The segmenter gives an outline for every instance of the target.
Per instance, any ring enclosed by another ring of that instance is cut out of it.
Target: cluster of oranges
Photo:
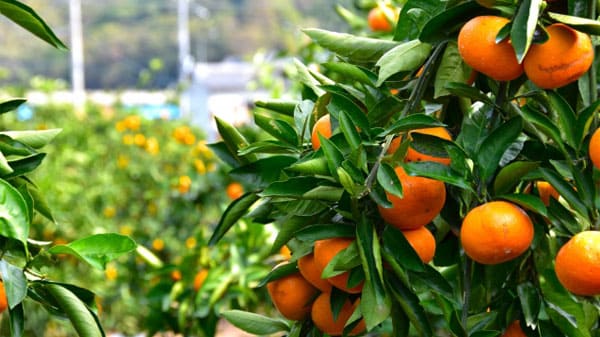
[[[554,23],[544,28],[549,36],[545,42],[532,44],[522,62],[519,62],[509,38],[505,38],[498,42],[498,33],[511,21],[504,17],[488,15],[474,17],[461,28],[458,37],[458,46],[460,54],[465,62],[475,70],[493,79],[500,81],[508,81],[516,79],[525,73],[528,79],[540,88],[545,89],[553,89],[562,87],[578,79],[591,67],[594,57],[594,51],[590,36],[580,32],[567,25],[560,23]]]
[[[327,278],[321,277],[326,267],[338,253],[347,248],[354,242],[354,238],[331,238],[316,241],[312,252],[299,258],[297,262],[297,269],[292,273],[268,283],[267,288],[272,301],[279,312],[285,317],[291,320],[303,320],[309,317],[315,326],[321,331],[332,336],[338,336],[346,333],[351,336],[359,334],[365,330],[365,324],[364,319],[350,320],[360,303],[359,295],[362,290],[364,281],[353,282],[350,271],[344,271],[340,274]],[[341,307],[336,310],[332,309],[332,296],[344,296]],[[333,288],[340,290],[333,295]]]
[[[152,155],[157,155],[160,151],[160,146],[158,140],[154,137],[147,137],[142,133],[140,132],[141,126],[141,117],[138,115],[129,115],[116,123],[116,130],[124,133],[122,140],[123,144],[128,145],[134,145],[145,150]],[[125,157],[120,157],[118,164],[122,169],[128,165],[128,159]]]

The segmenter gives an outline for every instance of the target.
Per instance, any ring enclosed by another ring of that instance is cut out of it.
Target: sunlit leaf
[[[92,266],[103,271],[107,263],[117,258],[122,255],[130,252],[136,249],[137,245],[131,238],[123,235],[111,233],[105,234],[96,234],[76,240],[65,245],[55,245],[47,251],[53,254],[68,254],[73,255],[88,263]]]

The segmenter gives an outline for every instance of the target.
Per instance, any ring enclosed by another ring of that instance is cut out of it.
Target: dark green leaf
[[[265,100],[259,100],[254,103],[257,107],[269,110],[275,112],[280,113],[287,116],[294,116],[294,112],[299,102],[297,101],[281,99],[267,99]]]
[[[30,223],[29,212],[27,205],[22,195],[14,187],[4,180],[0,179],[0,200],[3,200],[0,204],[0,235],[20,241],[25,245],[25,249],[27,250],[27,240],[29,236]]]
[[[10,324],[11,337],[22,337],[23,335],[25,323],[24,312],[23,304],[21,303],[12,309],[9,309],[9,321],[10,319],[9,326]]]
[[[0,260],[0,274],[2,277],[3,282],[7,299],[8,300],[9,308],[14,309],[24,300],[27,294],[27,280],[22,269],[6,262],[5,260]]]
[[[467,84],[459,82],[449,82],[444,84],[444,87],[446,91],[454,95],[469,98],[475,101],[479,101],[483,102],[487,104],[493,105],[493,100],[483,92],[477,88]]]
[[[233,225],[247,213],[249,208],[260,198],[256,193],[246,193],[246,194],[232,202],[223,213],[218,224],[209,241],[209,245],[214,245],[226,234]]]
[[[517,292],[525,320],[526,324],[529,326],[534,325],[537,321],[541,306],[541,299],[536,286],[530,282],[526,282],[518,285],[517,288]]]
[[[273,182],[263,190],[260,194],[261,197],[293,197],[298,198],[327,181],[318,178],[307,176],[300,176],[298,177],[294,177],[284,180]]]
[[[338,224],[317,224],[313,225],[307,226],[300,230],[296,232],[295,237],[299,240],[303,241],[312,242],[323,239],[340,237],[343,238],[350,238],[355,236],[355,230],[353,226],[350,226]]]
[[[376,85],[379,86],[391,76],[403,71],[411,71],[415,70],[425,62],[431,51],[432,47],[430,44],[424,43],[418,40],[413,40],[401,44],[392,49],[387,52],[377,61],[376,66],[379,66],[379,77]]]
[[[105,335],[101,327],[88,307],[72,292],[60,285],[51,283],[45,284],[45,288],[58,304],[60,308],[68,317],[80,337],[104,337]]]
[[[404,167],[407,173],[411,175],[426,177],[447,183],[464,189],[468,189],[472,190],[471,182],[461,173],[454,171],[451,167],[435,162],[429,162],[425,161],[423,162],[413,162],[405,164]]]
[[[35,149],[39,149],[43,147],[52,141],[63,129],[49,129],[47,130],[37,130],[15,131],[8,131],[0,132],[1,135],[5,135],[21,143],[25,144],[30,147]]]
[[[549,12],[548,14],[552,19],[557,21],[568,25],[579,31],[590,34],[595,35],[600,35],[600,23],[599,21],[586,18],[578,16],[574,16],[557,13]]]
[[[347,63],[339,62],[327,62],[322,64],[327,70],[332,71],[338,73],[342,75],[347,79],[356,81],[369,86],[374,86],[377,80],[377,75],[362,67]]]
[[[548,117],[541,113],[526,105],[521,108],[522,115],[526,121],[534,125],[538,129],[552,140],[559,148],[564,149],[564,144],[561,136],[560,131],[557,127]]]
[[[377,174],[377,180],[380,185],[388,192],[399,197],[402,197],[402,187],[394,168],[389,165],[385,163],[381,163],[378,169]]]
[[[277,139],[287,143],[294,146],[298,145],[298,136],[295,131],[293,127],[286,122],[282,120],[274,119],[270,116],[262,115],[259,113],[255,113],[254,118],[256,125]]]
[[[491,177],[496,170],[505,152],[518,137],[521,133],[523,122],[522,118],[518,117],[514,117],[500,126],[484,139],[481,145],[476,158],[475,158],[482,180],[486,180]]]
[[[564,178],[554,171],[546,168],[539,168],[539,171],[543,178],[543,179],[547,181],[558,191],[559,195],[565,199],[569,205],[585,219],[589,218],[588,217],[588,211],[586,207],[582,202],[577,193],[568,182],[564,180]]]
[[[399,41],[405,41],[418,38],[423,28],[429,19],[445,9],[446,4],[442,2],[426,0],[408,0],[402,7],[399,19],[395,33],[394,40]]]
[[[386,226],[382,235],[383,241],[383,249],[387,254],[395,260],[395,262],[407,269],[419,272],[424,271],[424,265],[422,261],[410,244],[401,231],[391,226]]]
[[[426,337],[432,337],[433,333],[430,322],[428,320],[424,310],[420,304],[417,295],[408,288],[399,280],[394,276],[389,273],[386,279],[389,286],[389,290],[394,298],[399,304],[408,317],[419,336]]]
[[[406,100],[402,100],[391,96],[387,96],[382,100],[377,103],[371,107],[367,114],[368,122],[373,126],[383,126],[387,124],[393,117],[403,110],[406,104]]]
[[[327,165],[327,160],[324,156],[320,156],[305,160],[299,161],[291,165],[285,169],[287,171],[304,174],[305,175],[330,175],[329,169]]]
[[[9,160],[8,162],[13,171],[2,178],[8,179],[8,178],[20,176],[26,174],[35,170],[42,162],[46,155],[45,153],[38,153],[25,157],[13,160]]]
[[[26,102],[26,99],[13,99],[0,103],[0,114],[2,114],[15,110],[24,103]]]
[[[447,84],[454,82],[463,83],[467,83],[472,71],[473,71],[462,59],[459,53],[457,43],[454,41],[450,41],[446,45],[442,58],[435,74],[434,89],[434,98],[454,94],[447,88]]]
[[[243,149],[249,145],[248,141],[245,138],[238,130],[221,118],[215,117],[215,119],[218,131],[229,151],[239,163],[248,163],[256,160],[257,159],[256,155],[252,154],[241,156],[237,152]]]
[[[538,213],[544,216],[548,216],[547,209],[542,201],[539,197],[533,195],[527,194],[520,193],[516,194],[503,194],[496,197],[500,199],[505,199],[517,204],[524,208]]]
[[[277,266],[264,278],[261,281],[256,287],[262,287],[266,285],[266,284],[270,282],[298,272],[297,263],[283,263]]]
[[[350,146],[353,151],[359,148],[361,144],[361,138],[356,127],[346,112],[341,112],[338,117],[339,117],[339,126],[343,133],[344,137]]]
[[[355,62],[376,62],[385,53],[399,44],[396,42],[371,38],[361,37],[344,33],[340,33],[319,29],[305,29],[302,31],[318,44],[323,47],[343,57]]]
[[[330,102],[328,105],[329,110],[336,118],[341,119],[341,115],[344,114],[354,123],[357,128],[364,130],[368,130],[370,127],[368,119],[364,111],[363,111],[351,100],[347,97],[337,94],[332,94]]]
[[[137,244],[129,237],[113,233],[99,234],[93,235],[79,239],[65,245],[60,245],[54,246],[48,250],[49,253],[56,254],[68,254],[73,255],[88,263],[92,266],[98,269],[103,270],[108,262],[117,258],[122,255],[130,252],[136,249]]]
[[[514,49],[519,63],[521,64],[531,45],[536,28],[541,5],[542,5],[542,0],[523,0],[521,3],[513,20],[510,37]]]
[[[328,167],[330,172],[333,177],[337,178],[337,170],[341,165],[344,159],[343,153],[340,150],[333,142],[319,134],[319,139],[321,144],[321,148],[323,151],[327,160]]]
[[[435,118],[428,115],[422,114],[412,114],[396,121],[388,128],[385,131],[381,136],[385,136],[391,134],[396,134],[400,132],[408,131],[417,129],[434,127],[445,126],[444,124]]]
[[[557,93],[553,91],[549,91],[548,94],[552,111],[558,115],[558,127],[561,133],[563,140],[573,148],[577,148],[579,144],[576,143],[575,131],[574,129],[577,123],[577,119],[574,112],[571,108],[566,100],[561,96]]]
[[[32,8],[18,1],[12,0],[2,0],[0,3],[0,13],[41,39],[53,46],[59,49],[68,49],[59,38],[54,34],[52,30],[45,22]]]
[[[484,9],[475,2],[467,2],[450,8],[431,18],[422,29],[419,38],[422,41],[433,44],[447,39],[453,36],[462,26],[466,20],[481,13]]]
[[[263,188],[272,183],[281,179],[281,171],[296,162],[296,158],[289,156],[273,156],[264,158],[240,167],[235,168],[228,173],[233,177],[250,185],[258,189]]]
[[[503,194],[512,192],[513,190],[521,180],[521,178],[530,172],[539,167],[540,163],[539,162],[519,161],[515,161],[502,168],[496,176],[494,183],[494,192],[497,194]]]
[[[600,106],[600,100],[597,100],[582,111],[579,114],[575,128],[575,142],[579,145],[575,148],[580,151],[584,143],[584,139],[588,133],[591,126],[594,118],[597,113]]]

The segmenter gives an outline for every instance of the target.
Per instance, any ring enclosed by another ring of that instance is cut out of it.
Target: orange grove
[[[320,147],[320,141],[318,135],[320,135],[325,138],[330,138],[332,134],[330,116],[331,115],[327,114],[320,117],[315,123],[312,130],[311,137],[312,146],[314,150],[318,150]]]
[[[405,161],[409,162],[418,161],[432,161],[440,163],[446,165],[450,165],[450,158],[432,156],[419,152],[411,147],[409,147],[405,157]],[[417,129],[409,132],[409,139],[411,134],[416,133],[434,136],[440,138],[451,141],[452,137],[448,131],[448,130],[443,127],[435,127],[429,128]],[[388,149],[387,153],[391,154],[396,152],[400,146],[403,137],[395,137],[392,141]]]
[[[291,274],[267,283],[267,289],[273,303],[279,312],[285,317],[291,320],[301,320],[308,316],[310,313],[312,303],[319,291],[312,286],[309,282],[305,280],[299,272]]]
[[[556,274],[561,284],[568,290],[574,294],[585,296],[591,296],[600,295],[600,231],[592,231],[590,230],[581,232],[575,235],[565,244],[560,248],[556,257],[555,266]]]
[[[417,229],[411,230],[406,230],[402,232],[407,240],[411,246],[419,256],[423,263],[429,263],[433,258],[435,254],[436,246],[436,242],[434,237],[430,231],[424,226]]]
[[[413,176],[408,175],[402,166],[395,167],[396,174],[402,186],[403,194],[402,198],[386,192],[387,198],[392,204],[392,208],[386,208],[382,206],[378,206],[379,213],[386,222],[401,230],[416,229],[425,225],[432,221],[440,212],[444,205],[446,198],[446,188],[443,182],[429,178]]]
[[[502,17],[485,15],[487,16],[477,16],[468,21],[461,29],[458,36],[458,44],[459,52],[465,63],[471,67],[476,71],[488,76],[493,79],[500,81],[509,81],[518,78],[523,72],[523,66],[518,63],[515,52],[512,45],[507,38],[498,43],[495,41],[499,32],[505,25],[509,23],[509,19]]]
[[[466,254],[478,263],[491,265],[505,262],[516,258],[528,249],[533,239],[534,233],[533,223],[525,211],[510,202],[502,201],[491,201],[478,206],[470,210],[463,220],[460,235],[462,245]]]
[[[323,269],[316,263],[313,252],[300,258],[297,263],[298,268],[303,277],[315,287],[323,292],[330,292],[332,287],[331,283],[321,277]]]
[[[585,73],[591,67],[594,57],[594,49],[589,35],[579,32],[564,24],[560,23],[555,23],[545,28],[549,36],[546,42],[538,44],[532,44],[528,52],[523,61],[524,70],[529,80],[541,88],[546,89],[552,89],[561,87],[575,81]]]
[[[320,270],[324,270],[331,260],[340,252],[348,247],[354,242],[354,238],[331,238],[329,239],[324,239],[316,241],[314,245],[314,258],[317,265]],[[337,288],[349,293],[360,293],[362,290],[364,282],[350,288],[348,284],[350,273],[347,271],[343,273],[326,279],[327,281]]]
[[[332,336],[338,336],[343,334],[347,322],[360,303],[360,300],[356,300],[353,304],[348,298],[344,303],[335,321],[331,307],[331,293],[323,292],[317,297],[312,306],[311,313],[311,317],[314,324],[320,331]],[[354,336],[359,334],[365,330],[365,323],[362,318],[348,334],[350,336]]]

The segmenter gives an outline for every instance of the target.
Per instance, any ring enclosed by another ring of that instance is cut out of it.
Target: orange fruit
[[[193,289],[196,291],[198,291],[202,286],[208,275],[208,269],[203,269],[199,271],[198,271],[195,276],[193,282]]]
[[[6,294],[4,284],[1,280],[0,282],[0,313],[4,312],[8,307],[8,303]]]
[[[558,200],[560,196],[557,190],[549,183],[545,181],[536,181],[536,187],[538,191],[540,198],[547,207],[550,203],[550,198],[555,198],[553,199]]]
[[[432,161],[440,163],[446,165],[450,165],[450,158],[436,157],[421,153],[409,146],[405,157],[405,161],[409,162],[418,161]],[[443,127],[435,127],[429,128],[417,129],[409,132],[409,136],[414,133],[424,134],[429,135],[435,136],[447,140],[452,140],[452,137],[448,131]],[[387,152],[389,154],[395,153],[400,146],[402,138],[401,137],[397,137],[393,139]]]
[[[279,252],[282,257],[286,260],[292,259],[291,258],[292,254],[289,248],[285,245],[281,247]]]
[[[299,272],[291,274],[267,283],[267,290],[274,305],[281,314],[288,319],[293,320],[302,320],[310,314],[312,303],[319,291],[312,286],[309,282],[305,280]]]
[[[323,291],[315,300],[312,305],[311,316],[314,325],[322,332],[332,336],[337,336],[342,335],[346,323],[360,303],[360,299],[352,303],[348,298],[343,305],[336,319],[334,321],[331,305],[331,294]],[[350,336],[358,335],[365,330],[365,323],[362,318],[359,322],[348,334]]]
[[[505,201],[491,201],[478,206],[469,211],[463,220],[460,237],[465,253],[475,261],[484,264],[497,264],[514,259],[526,251],[529,247],[533,239],[534,233],[533,223],[527,214],[520,207]]]
[[[446,197],[446,190],[443,182],[429,178],[412,176],[408,175],[403,168],[399,166],[394,169],[401,183],[403,192],[403,197],[401,198],[386,192],[387,198],[392,204],[392,208],[386,208],[378,205],[379,213],[386,222],[401,230],[405,230],[416,229],[425,225],[432,221],[440,212],[444,205]]]
[[[585,296],[594,296],[600,294],[600,231],[590,231],[581,232],[575,235],[565,244],[560,248],[556,257],[555,266],[556,274],[561,284],[568,290],[574,294]]]
[[[226,193],[229,198],[229,199],[234,200],[238,199],[240,197],[244,194],[244,189],[242,185],[240,183],[236,182],[231,182],[226,188]]]
[[[515,52],[508,38],[496,44],[496,38],[499,31],[510,21],[506,18],[497,16],[477,16],[467,22],[461,29],[458,36],[458,46],[460,55],[467,64],[476,71],[484,74],[495,80],[502,81],[508,81],[518,78],[523,72],[523,66],[518,63]]]
[[[182,275],[180,271],[178,270],[173,270],[170,275],[172,280],[176,282],[181,280],[182,279]]]
[[[379,6],[376,6],[371,9],[368,14],[367,19],[368,25],[371,30],[377,32],[391,32],[393,29],[393,25],[389,21],[384,12]]]
[[[323,269],[316,263],[313,252],[300,258],[297,263],[299,271],[305,279],[318,289],[323,292],[330,292],[332,285],[325,279],[321,277]]]
[[[341,251],[348,247],[355,240],[351,238],[331,238],[329,239],[324,239],[316,241],[314,245],[314,258],[317,265],[320,270],[324,270],[330,261]],[[360,293],[362,290],[364,282],[362,282],[358,285],[351,288],[348,287],[349,272],[344,272],[344,273],[328,278],[327,281],[337,288],[349,293]]]
[[[523,62],[525,72],[529,80],[541,88],[546,89],[552,89],[564,86],[576,80],[584,74],[591,67],[594,57],[594,52],[591,40],[589,35],[579,32],[564,24],[560,23],[555,23],[545,28],[549,34],[549,38],[546,42],[539,44],[532,44]]]
[[[590,140],[588,148],[588,154],[591,160],[593,165],[598,169],[600,169],[600,128],[599,128],[594,131]]]
[[[520,325],[520,321],[519,320],[515,320],[507,327],[505,331],[501,336],[502,337],[527,337],[527,336],[523,331]]]
[[[436,246],[436,242],[434,237],[430,231],[424,226],[417,229],[411,230],[406,230],[402,232],[409,243],[424,263],[429,263],[433,258],[435,254]]]
[[[327,114],[320,117],[315,123],[312,130],[311,136],[312,146],[314,150],[318,150],[320,147],[320,141],[318,136],[319,134],[323,137],[330,138],[332,134],[330,116],[331,115]]]

